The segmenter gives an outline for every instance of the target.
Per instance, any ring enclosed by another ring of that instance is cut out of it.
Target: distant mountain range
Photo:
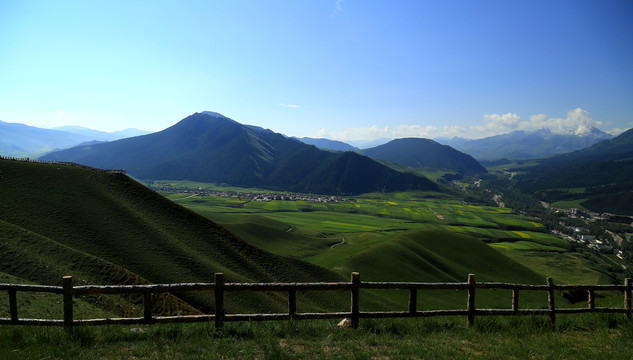
[[[434,141],[443,145],[447,145],[459,151],[469,155],[481,162],[488,163],[503,159],[527,159],[540,158],[574,151],[586,148],[603,140],[614,138],[614,136],[592,127],[587,133],[581,135],[553,133],[550,129],[543,128],[535,131],[516,131],[505,134],[493,136],[475,140],[457,137],[451,138],[438,138]],[[366,153],[367,150],[377,148],[390,142],[389,138],[369,141],[355,141],[349,143],[327,139],[317,139],[305,137],[296,139],[323,149],[341,151],[355,151],[363,149],[359,151],[371,157],[377,158]],[[400,159],[399,163],[407,163]]]
[[[554,133],[548,129],[542,129],[532,132],[520,131],[474,140],[460,138],[444,139],[436,139],[440,143],[451,146],[458,150],[468,154],[480,161],[488,161],[506,158],[511,159],[526,159],[543,157],[570,152],[588,147],[602,140],[613,138],[613,136],[593,127],[588,134],[583,135],[563,134]]]
[[[135,129],[128,129],[116,132],[110,133],[93,130],[81,127],[64,127],[53,129],[45,129],[26,125],[18,123],[8,123],[0,121],[0,155],[15,157],[30,157],[35,158],[51,151],[55,150],[69,148],[84,143],[98,141],[110,141],[132,136],[140,135],[147,132]]]
[[[306,137],[298,138],[294,137],[294,138],[307,144],[313,145],[319,148],[324,150],[345,151],[354,151],[359,149],[344,142],[322,138],[314,138]]]
[[[553,202],[561,200],[578,200],[582,206],[597,212],[611,212],[621,214],[633,215],[633,128],[614,138],[604,140],[588,148],[540,160],[540,164],[535,166],[518,168],[519,173],[516,177],[516,187],[525,192],[532,193],[544,201]]]
[[[91,129],[79,126],[64,126],[52,128],[57,130],[83,135],[95,141],[113,141],[125,138],[143,135],[151,133],[150,131],[146,131],[133,128],[129,128],[122,130],[111,132],[105,132]]]
[[[377,191],[427,190],[438,191],[438,185],[426,178],[394,170],[369,158],[353,152],[339,153],[321,150],[316,147],[255,126],[243,125],[220,114],[209,112],[193,114],[169,128],[157,133],[105,143],[77,147],[51,153],[40,159],[47,160],[71,161],[99,168],[122,168],[135,177],[143,179],[163,179],[204,181],[246,187],[261,187],[270,189],[325,194],[358,194]]]
[[[442,145],[430,139],[416,138],[405,138],[390,141],[386,144],[368,149],[360,150],[361,153],[372,158],[385,160],[406,165],[415,168],[427,168],[451,170],[463,175],[474,175],[487,173],[487,170],[472,157],[446,145]]]

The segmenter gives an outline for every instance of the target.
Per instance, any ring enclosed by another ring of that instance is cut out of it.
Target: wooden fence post
[[[288,311],[290,319],[294,320],[296,317],[296,291],[294,290],[289,290],[288,295]]]
[[[411,288],[409,289],[409,293],[408,310],[409,314],[415,314],[417,311],[417,289],[415,288]]]
[[[476,309],[475,304],[475,274],[468,274],[468,287],[467,310],[468,313],[467,318],[467,326],[469,327],[474,324],[475,314]]]
[[[514,288],[513,290],[512,288],[512,310],[516,312],[519,310],[519,290],[518,288]]]
[[[352,328],[357,329],[359,324],[359,296],[360,278],[360,274],[357,272],[352,272],[351,277],[352,288],[351,293],[351,322]]]
[[[589,291],[588,289],[588,308],[592,310],[596,309],[595,308],[595,296],[594,291],[590,289]]]
[[[152,308],[151,293],[146,291],[143,295],[144,318],[145,323],[150,323],[153,321],[152,314]]]
[[[10,310],[11,324],[15,324],[14,325],[18,323],[18,314],[17,301],[17,297],[16,290],[14,289],[9,289],[9,306]]]
[[[64,276],[62,280],[63,298],[64,326],[68,328],[73,327],[73,307],[72,290],[73,286],[72,281],[72,276]]]
[[[624,294],[624,305],[626,312],[626,317],[631,320],[631,293],[632,289],[631,278],[626,278],[625,281],[625,286],[626,288]]]
[[[223,325],[224,305],[224,290],[223,292],[224,284],[223,273],[215,273],[215,326],[217,330],[222,329]]]
[[[553,279],[550,277],[547,278],[548,294],[548,308],[550,312],[549,315],[552,324],[554,325],[555,323],[555,305],[554,292],[554,288]]]

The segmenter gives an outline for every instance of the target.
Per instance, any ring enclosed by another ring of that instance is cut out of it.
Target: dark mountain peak
[[[462,153],[447,145],[443,145],[433,140],[422,138],[402,138],[393,140],[383,145],[368,149],[362,150],[362,154],[375,158],[399,163],[416,168],[423,167],[452,170],[467,175],[486,173],[485,168],[469,155]]]
[[[195,121],[206,122],[207,124],[230,123],[239,124],[238,122],[216,112],[205,111],[200,113],[195,113],[187,117],[180,121],[180,123],[184,122]]]
[[[177,127],[188,128],[191,130],[204,132],[210,129],[215,129],[220,126],[231,126],[236,128],[238,127],[250,130],[257,133],[261,133],[276,134],[271,130],[252,125],[246,125],[238,122],[217,112],[205,111],[199,113],[195,113],[187,117],[171,127]]]
[[[395,139],[384,145],[390,144],[388,143],[395,144],[418,144],[416,145],[423,144],[438,144],[439,146],[439,143],[431,139],[423,138],[410,137],[408,138],[403,138]]]
[[[422,154],[430,151],[435,153],[444,151],[455,154],[460,152],[450,146],[441,144],[438,142],[431,139],[423,138],[415,138],[405,138],[395,139],[385,144],[376,147],[371,149],[382,149],[391,152],[397,152],[404,151],[413,154],[417,153]],[[466,154],[462,154],[467,156]]]
[[[374,162],[371,159],[356,152],[352,151],[344,151],[346,152],[342,152],[339,158],[339,159],[343,161],[356,160]]]
[[[209,112],[203,112],[201,113],[195,113],[179,121],[179,122],[164,130],[160,133],[175,134],[173,135],[180,134],[180,136],[197,137],[202,134],[222,128],[234,128],[241,127],[241,124],[229,118],[217,113]]]
[[[343,158],[337,159],[340,154],[322,150],[259,127],[241,124],[218,113],[203,112],[190,115],[176,124],[160,132],[88,147],[79,147],[49,154],[43,160],[72,161],[99,168],[125,168],[129,174],[141,179],[161,179],[188,180],[230,184],[235,186],[254,187],[302,192],[335,193],[357,194],[367,190],[387,189],[393,191],[415,188],[435,189],[426,178],[401,173],[358,154],[343,154]],[[375,168],[370,173],[362,169]]]
[[[210,111],[204,111],[199,114],[207,115],[212,117],[223,118],[229,119],[229,118],[219,113]]]

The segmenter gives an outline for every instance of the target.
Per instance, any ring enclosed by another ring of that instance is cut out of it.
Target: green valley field
[[[602,270],[580,254],[573,252],[567,241],[547,233],[545,227],[533,219],[514,214],[511,209],[486,206],[465,202],[460,194],[428,192],[411,192],[388,194],[374,193],[340,201],[316,202],[305,200],[286,200],[254,201],[251,196],[205,196],[203,191],[182,193],[166,191],[161,193],[168,198],[222,225],[241,238],[266,251],[303,260],[348,277],[352,271],[359,271],[362,279],[368,281],[402,281],[463,282],[469,273],[476,273],[478,281],[495,281],[542,284],[549,275],[558,283],[581,283],[604,284],[616,281],[615,275]],[[419,306],[429,309],[445,306],[458,307],[463,306],[463,297],[447,293],[426,298]],[[501,292],[482,296],[478,301],[498,307],[509,307],[509,294]],[[229,190],[201,183],[172,182],[162,184],[206,190]],[[407,294],[383,292],[384,299],[404,307]],[[543,307],[543,297],[526,295],[521,301]]]
[[[557,283],[605,284],[618,282],[616,275],[604,271],[583,254],[574,252],[567,242],[549,234],[539,222],[506,209],[480,205],[475,198],[449,191],[431,192],[374,193],[336,201],[284,200],[254,201],[252,197],[210,196],[169,191],[158,194],[123,174],[102,172],[71,166],[0,160],[0,283],[59,285],[62,276],[72,275],[76,284],[139,284],[212,281],[214,272],[224,272],[227,282],[313,282],[348,281],[351,272],[358,271],[362,281],[465,282],[468,274],[475,273],[478,281],[544,284],[548,275]],[[336,328],[334,320],[229,324],[219,333],[211,324],[135,326],[79,327],[69,332],[59,328],[0,326],[0,358],[128,357],[219,358],[223,356],[242,358],[298,358],[449,357],[507,358],[531,352],[534,358],[585,357],[598,354],[593,348],[609,347],[614,358],[623,353],[632,328],[624,316],[591,314],[586,316],[561,316],[554,327],[544,317],[492,318],[478,317],[474,328],[466,328],[464,318],[362,320],[358,331]],[[98,296],[74,298],[75,319],[142,316],[142,296]],[[213,297],[203,293],[178,293],[153,298],[153,315],[213,313]],[[225,300],[227,312],[285,312],[288,305],[287,294],[228,293]],[[20,318],[61,319],[60,295],[20,292],[17,297]],[[349,309],[349,293],[301,292],[297,297],[297,311],[331,312]],[[361,311],[407,309],[408,291],[362,289]],[[463,309],[466,302],[465,291],[421,291],[417,298],[418,310]],[[477,308],[510,308],[511,290],[477,290]],[[547,308],[546,292],[521,292],[521,308]],[[596,292],[596,306],[622,307],[622,294]],[[9,295],[0,290],[0,318],[9,318]],[[578,307],[587,304],[567,302],[568,294],[556,292],[556,307]],[[190,188],[212,187],[208,184],[181,182]]]

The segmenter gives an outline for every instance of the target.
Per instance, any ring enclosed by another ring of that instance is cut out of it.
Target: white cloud
[[[412,137],[425,138],[450,137],[458,136],[467,131],[459,126],[445,126],[439,130],[436,126],[429,125],[425,126],[419,125],[407,125],[403,124],[392,127],[387,126],[381,127],[374,125],[370,127],[353,128],[337,131],[330,131],[322,129],[316,133],[316,137],[323,137],[341,141],[369,140],[384,139],[391,139]]]
[[[57,114],[57,118],[61,120],[69,120],[68,113],[60,109]]]
[[[335,9],[335,11],[342,11],[342,2],[345,0],[336,0]]]
[[[581,135],[589,133],[592,127],[602,126],[604,122],[598,121],[594,121],[590,116],[588,112],[580,108],[575,108],[577,109],[572,110],[567,113],[567,117],[559,124],[557,124],[559,129],[566,133],[570,131],[577,135]]]
[[[555,133],[562,134],[566,134],[583,135],[588,133],[592,127],[598,127],[603,125],[603,122],[593,120],[588,112],[580,108],[576,108],[568,112],[565,118],[561,118],[549,117],[544,114],[536,114],[531,116],[529,121],[521,120],[520,116],[510,113],[501,115],[495,114],[485,114],[484,117],[485,124],[481,125],[471,126],[470,130],[480,136],[489,136],[502,134],[517,130],[522,130],[531,131],[546,128]]]
[[[339,131],[328,131],[325,129],[320,130],[317,134],[317,137],[323,137],[341,141],[358,140],[365,140],[387,138],[391,138],[391,132],[388,126],[380,128],[375,125],[370,127],[356,128],[351,128]]]
[[[532,127],[539,128],[543,128],[548,126],[546,126],[548,123],[548,119],[547,115],[543,114],[535,114],[530,117],[530,121],[529,123]]]
[[[630,129],[613,128],[615,129],[613,129],[606,131],[604,131],[612,135],[617,136]]]
[[[442,129],[436,137],[445,137],[450,138],[458,136],[459,137],[464,136],[464,134],[466,134],[468,130],[460,126],[456,125],[447,125],[442,128]]]
[[[470,129],[478,133],[506,133],[515,130],[519,125],[522,119],[516,114],[512,113],[502,114],[503,115],[495,114],[484,114],[483,117],[486,124],[473,126]]]
[[[60,109],[57,113],[55,119],[51,122],[55,125],[52,126],[62,126],[69,125],[71,122],[71,116],[65,111]]]
[[[337,131],[330,131],[323,129],[317,132],[316,136],[345,141],[392,139],[409,137],[432,138],[451,138],[456,136],[467,138],[480,138],[508,133],[517,130],[532,131],[546,128],[555,133],[582,135],[588,133],[592,127],[602,126],[603,122],[593,120],[587,111],[580,108],[576,108],[568,112],[565,118],[555,118],[542,114],[531,115],[529,120],[523,120],[518,114],[509,112],[505,114],[483,114],[483,124],[470,126],[466,128],[458,125],[447,125],[440,128],[432,125],[409,125],[403,124],[392,127],[388,126],[380,127],[374,125],[370,127],[353,128]],[[613,129],[610,133],[622,133],[622,129]]]
[[[278,106],[290,108],[297,108],[301,107],[299,105],[289,104],[277,104]]]
[[[331,14],[332,17],[338,13],[342,11],[343,11],[342,4],[344,0],[336,0],[335,4],[335,8]]]
[[[397,138],[408,137],[428,137],[432,134],[437,133],[437,127],[429,125],[428,126],[412,125],[400,125],[393,131],[393,135]]]

